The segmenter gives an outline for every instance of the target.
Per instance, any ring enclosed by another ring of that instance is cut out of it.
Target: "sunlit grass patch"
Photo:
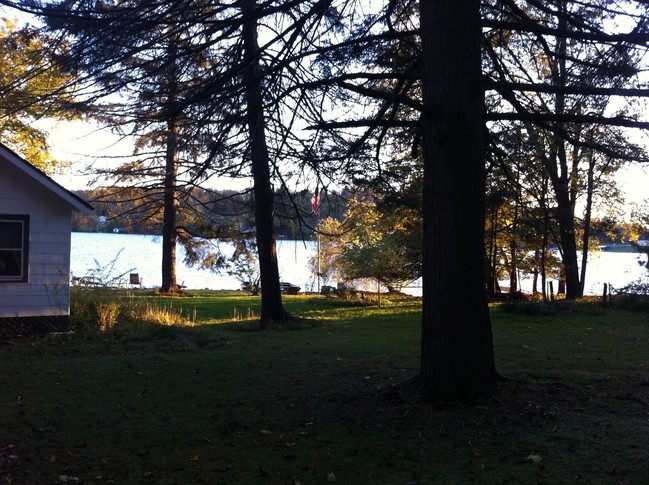
[[[100,335],[118,335],[123,338],[128,338],[129,334],[141,339],[148,329],[154,330],[155,326],[171,326],[180,327],[193,326],[196,320],[196,307],[192,310],[190,306],[174,305],[174,301],[162,301],[156,298],[140,296],[136,297],[116,290],[103,288],[82,288],[76,287],[71,290],[71,310],[70,321],[72,330],[85,336]]]

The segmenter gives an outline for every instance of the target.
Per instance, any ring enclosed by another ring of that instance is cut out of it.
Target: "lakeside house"
[[[0,143],[0,336],[67,330],[69,318],[69,291],[71,224],[72,211],[80,211],[88,215],[94,210],[90,205],[63,187],[5,146]]]

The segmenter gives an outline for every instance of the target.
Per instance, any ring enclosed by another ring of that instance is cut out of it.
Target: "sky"
[[[56,175],[51,178],[69,190],[85,190],[94,187],[94,176],[86,174],[88,168],[96,167],[117,166],[125,158],[131,157],[133,153],[133,148],[132,144],[107,130],[101,129],[93,122],[81,121],[60,122],[46,126],[50,134],[49,140],[51,144],[52,152],[57,159],[70,162],[71,166],[65,173]],[[250,181],[243,179],[217,179],[210,183],[210,187],[217,189],[221,186],[230,190],[242,190],[250,187]],[[106,181],[100,181],[97,185],[106,185]]]
[[[117,136],[98,129],[94,123],[79,121],[74,122],[61,122],[55,125],[49,126],[53,153],[61,159],[71,161],[72,165],[67,174],[53,176],[55,180],[69,190],[79,190],[88,189],[93,177],[82,174],[86,167],[93,164],[100,166],[106,165],[106,157],[130,156],[132,152],[132,146],[126,142],[120,142]],[[617,178],[619,188],[624,194],[627,205],[634,203],[639,204],[644,200],[649,198],[649,166],[644,167],[638,164],[632,164],[619,171]],[[243,189],[249,186],[249,182],[241,180],[220,180],[228,189]],[[644,142],[644,146],[649,146],[649,142]],[[215,188],[219,189],[217,181]],[[646,134],[645,139],[649,138]]]

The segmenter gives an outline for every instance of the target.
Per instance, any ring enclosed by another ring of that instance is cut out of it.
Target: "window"
[[[27,281],[28,267],[29,216],[4,215],[0,214],[0,282],[9,281],[19,281],[23,282]]]

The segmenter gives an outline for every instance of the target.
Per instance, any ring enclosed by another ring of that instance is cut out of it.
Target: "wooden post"
[[[602,301],[602,305],[605,307],[607,306],[607,302],[608,286],[605,282],[603,285]]]
[[[554,301],[554,292],[553,283],[551,280],[548,284],[550,296],[550,301]]]

